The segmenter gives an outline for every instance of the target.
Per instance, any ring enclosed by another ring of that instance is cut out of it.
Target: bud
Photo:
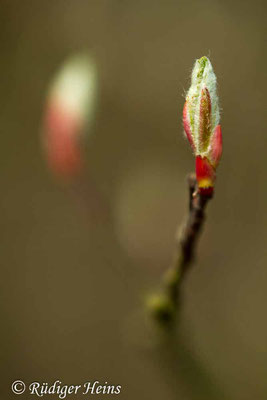
[[[83,165],[83,161],[81,149],[81,138],[86,126],[92,121],[95,107],[96,87],[96,68],[92,60],[87,55],[79,55],[70,58],[63,66],[56,75],[51,84],[48,94],[45,110],[44,122],[42,136],[46,158],[52,171],[63,178],[69,178],[78,174],[81,170]]]
[[[196,60],[192,73],[191,86],[187,94],[183,112],[183,120],[184,130],[193,151],[196,157],[196,176],[198,183],[199,191],[205,194],[212,194],[216,176],[215,172],[221,157],[222,151],[222,139],[221,128],[219,124],[220,116],[218,98],[216,88],[216,78],[211,63],[206,56]]]

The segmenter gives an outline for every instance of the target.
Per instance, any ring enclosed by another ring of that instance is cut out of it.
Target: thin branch
[[[185,278],[194,258],[198,238],[205,220],[205,209],[208,202],[212,196],[208,194],[201,194],[198,190],[197,182],[194,174],[190,174],[188,178],[189,190],[189,212],[185,223],[177,234],[177,246],[173,261],[164,279],[164,293],[160,296],[153,296],[148,303],[156,318],[162,321],[173,321],[176,313],[179,308],[181,288]]]

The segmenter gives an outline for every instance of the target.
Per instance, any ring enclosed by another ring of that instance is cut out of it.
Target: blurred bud
[[[206,56],[196,60],[192,73],[191,86],[187,94],[183,112],[183,121],[185,133],[188,139],[192,149],[196,157],[196,173],[199,189],[202,193],[211,194],[212,192],[216,176],[215,172],[221,157],[222,151],[222,139],[221,128],[219,124],[220,116],[218,98],[216,88],[216,78],[211,63]]]
[[[61,177],[68,178],[75,176],[82,170],[83,162],[81,147],[81,137],[84,130],[92,121],[95,108],[97,78],[95,65],[90,58],[84,55],[72,57],[65,63],[52,82],[46,103],[43,131],[43,138],[45,153],[48,163],[52,171]]]

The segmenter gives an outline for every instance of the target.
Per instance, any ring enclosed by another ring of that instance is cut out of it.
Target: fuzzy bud
[[[86,55],[78,55],[70,58],[63,66],[56,75],[51,84],[46,103],[42,136],[46,158],[51,169],[55,174],[63,178],[70,178],[75,176],[82,171],[83,163],[83,159],[81,151],[81,140],[82,134],[92,121],[95,109],[96,87],[97,80],[95,63]]]
[[[196,158],[196,176],[198,183],[199,191],[206,194],[212,194],[216,176],[215,172],[221,157],[222,151],[222,139],[221,128],[219,124],[220,116],[219,109],[219,105],[216,87],[216,78],[211,63],[206,56],[196,60],[192,73],[191,86],[187,94],[183,112],[183,118],[184,130]]]

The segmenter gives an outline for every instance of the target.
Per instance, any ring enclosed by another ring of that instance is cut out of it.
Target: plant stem
[[[155,317],[163,322],[168,322],[173,321],[180,306],[180,295],[183,282],[191,264],[194,259],[195,251],[198,238],[205,219],[205,209],[208,202],[212,197],[211,195],[201,194],[198,190],[197,182],[194,174],[190,174],[188,178],[189,190],[189,212],[185,223],[177,233],[177,242],[176,251],[171,265],[164,278],[164,293],[160,296],[154,296],[149,300],[149,305]]]

